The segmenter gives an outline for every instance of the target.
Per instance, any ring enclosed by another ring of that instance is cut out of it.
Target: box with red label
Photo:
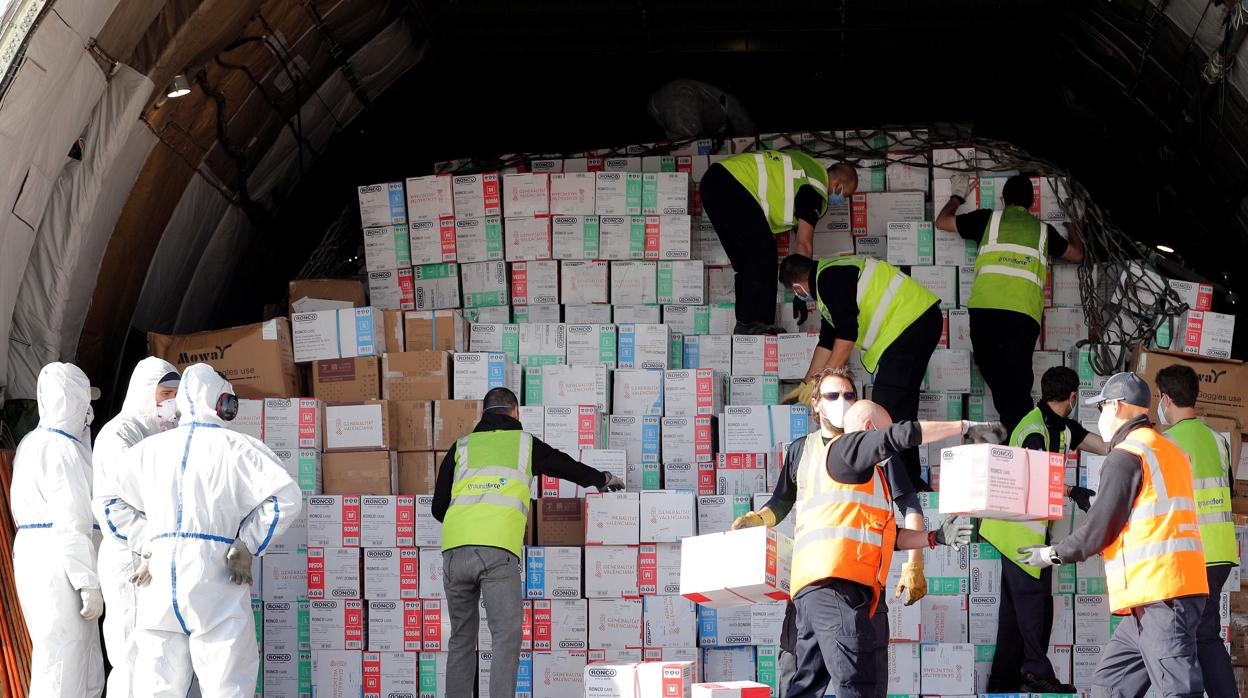
[[[682,542],[681,561],[681,596],[714,609],[789,599],[789,575],[793,541],[772,529],[757,527],[685,538]]]
[[[606,420],[596,405],[579,405],[574,407],[566,406],[549,406],[545,408],[544,423],[544,442],[574,458],[578,457],[582,449],[599,448],[605,445],[606,427]]]
[[[697,415],[713,415],[723,411],[726,375],[709,368],[686,369],[670,370],[665,372],[663,381],[664,397],[663,402],[665,415],[671,417],[691,417]]]
[[[455,217],[460,218],[477,218],[501,215],[501,200],[498,173],[480,173],[471,175],[455,175],[452,180],[452,187]]]
[[[588,599],[589,631],[588,636],[589,646],[595,649],[618,649],[639,648],[643,647],[642,626],[642,602],[640,598],[624,599]]]
[[[715,683],[701,683],[692,685],[691,698],[771,698],[771,686],[751,681],[726,681]]]
[[[451,632],[451,624],[445,601],[441,599],[423,599],[422,604],[422,645],[423,651],[443,652],[447,650]]]
[[[696,646],[698,630],[696,606],[692,601],[680,596],[662,596],[654,595],[643,598],[643,641],[647,647],[661,647]]]
[[[871,192],[854,194],[851,198],[851,232],[856,236],[886,236],[888,222],[922,222],[926,216],[925,191],[895,191],[893,192]]]
[[[941,456],[941,477],[945,482],[959,482],[959,487],[945,489],[939,498],[939,511],[943,514],[963,514],[975,517],[1014,520],[1054,520],[1062,517],[1064,489],[1064,455],[989,444],[976,444],[943,449]]]
[[[311,398],[269,398],[264,401],[264,442],[272,449],[322,449],[321,401]]]
[[[551,223],[549,216],[536,217],[504,218],[504,245],[506,261],[550,260],[552,256]]]
[[[413,497],[409,495],[390,495],[384,496],[370,495],[361,497],[361,546],[385,548],[390,547],[410,547],[414,545],[414,504]]]
[[[526,217],[546,215],[550,212],[549,174],[543,173],[503,174],[503,215],[507,217]]]
[[[528,305],[550,305],[559,303],[559,261],[541,261],[517,262],[511,267],[511,301],[513,305],[521,306]]]
[[[695,493],[691,491],[642,491],[640,495],[641,521],[640,528],[641,541],[646,543],[677,542],[687,536],[696,535]]]
[[[440,548],[432,547],[430,548],[421,548],[419,553],[420,575],[418,587],[422,593],[422,597],[426,599],[441,599],[446,597],[443,584],[444,575],[443,568],[443,557]]]
[[[1212,306],[1213,289],[1211,285],[1188,281],[1167,279],[1166,282],[1170,289],[1178,295],[1181,302],[1187,305],[1189,310],[1204,311],[1210,310]]]
[[[308,546],[331,547],[360,547],[361,508],[359,496],[341,495],[313,495],[306,498],[305,506],[307,525]]]
[[[1202,311],[1190,310],[1181,316],[1174,350],[1184,353],[1226,359],[1230,359],[1235,327],[1235,315]]]
[[[408,310],[415,309],[415,281],[413,269],[409,267],[399,269],[372,271],[368,272],[368,280],[370,304],[376,308],[384,310]]]
[[[585,562],[584,585],[586,598],[611,598],[634,597],[639,595],[638,582],[638,547],[629,545],[589,545],[584,550]]]
[[[453,262],[457,259],[455,218],[446,217],[435,220],[409,222],[408,231],[412,265],[435,264],[445,262]]]
[[[697,681],[697,663],[690,661],[666,662],[644,662],[637,667],[637,683],[638,689],[637,698],[690,698],[693,684]]]
[[[422,646],[423,636],[423,619],[422,602],[418,600],[373,600],[368,602],[368,649],[372,651],[395,652],[419,652]]]
[[[314,599],[334,598],[343,599],[357,599],[362,597],[362,589],[360,567],[360,548],[337,548],[309,547],[307,552],[308,570],[308,597]]]
[[[405,548],[385,547],[385,548],[363,548],[364,578],[364,598],[370,600],[405,600],[418,599],[420,570],[419,559],[419,548]]]
[[[736,453],[717,453],[715,472],[716,495],[750,495],[767,489],[766,453]]]
[[[364,618],[363,601],[356,599],[318,599],[309,601],[309,636],[312,650],[363,650]]]
[[[664,417],[661,422],[662,461],[667,462],[713,462],[718,443],[717,417],[709,415],[699,415],[694,417]]]
[[[732,362],[732,374],[752,376],[779,375],[779,354],[778,337],[771,335],[733,335]]]
[[[692,228],[690,215],[647,215],[645,225],[645,238],[644,259],[649,260],[690,260],[693,256]]]
[[[419,692],[420,686],[418,676],[418,654],[396,651],[394,652],[366,652],[362,654],[363,689],[362,698],[390,698],[396,696],[416,696]]]
[[[532,600],[532,642],[534,651],[567,651],[588,649],[588,608],[586,600],[581,599]]]
[[[720,420],[720,450],[724,452],[741,453],[768,453],[776,442],[772,432],[770,407],[766,405],[756,405],[742,406],[732,405],[725,408]]]
[[[452,177],[448,174],[434,175],[406,178],[406,202],[407,218],[408,222],[437,220],[444,217],[455,217],[454,200],[452,192]]]
[[[619,492],[617,493],[594,493],[586,494],[586,545],[638,545],[640,530],[639,494],[635,492]]]
[[[484,651],[492,651],[492,634],[489,628],[488,612],[484,599],[482,597],[479,602],[478,649]],[[522,604],[523,608],[522,617],[521,650],[530,650],[533,646],[533,614],[532,601],[524,600]]]
[[[637,572],[639,593],[643,595],[679,595],[680,543],[641,544],[638,550]]]

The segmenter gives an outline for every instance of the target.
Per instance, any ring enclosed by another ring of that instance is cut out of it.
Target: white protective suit
[[[12,511],[17,528],[13,557],[18,595],[33,647],[29,698],[99,697],[105,685],[98,622],[83,619],[81,589],[99,589],[91,507],[91,451],[81,439],[90,404],[90,384],[84,373],[72,364],[54,363],[43,367],[37,381],[38,427],[21,441],[16,453],[11,491]]]
[[[135,696],[184,698],[195,674],[204,696],[252,698],[257,681],[259,657],[248,586],[230,583],[225,557],[236,538],[255,555],[263,555],[271,541],[282,534],[297,517],[303,504],[300,489],[273,453],[259,440],[225,428],[214,410],[220,395],[234,390],[207,364],[195,364],[184,371],[176,400],[181,415],[179,427],[147,438],[126,452],[118,474],[118,498],[147,516],[143,528],[122,531],[132,549],[150,553],[151,583],[139,588],[135,631],[136,661],[131,681]]]
[[[125,530],[141,536],[143,517],[116,497],[118,478],[116,472],[126,451],[144,439],[160,432],[160,420],[156,415],[155,391],[160,380],[177,368],[161,358],[148,357],[136,364],[120,413],[99,431],[93,447],[93,512],[104,534],[98,557],[98,568],[105,604],[103,627],[104,644],[112,669],[107,678],[108,697],[127,698],[130,694],[130,672],[135,660],[135,651],[131,636],[135,622],[137,588],[129,581],[138,567],[138,557],[128,546]]]

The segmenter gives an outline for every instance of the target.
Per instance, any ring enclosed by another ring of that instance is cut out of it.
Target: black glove
[[[792,303],[793,307],[793,317],[799,326],[805,323],[808,317],[809,313],[807,302],[795,296]]]
[[[1078,486],[1072,486],[1069,491],[1067,496],[1075,503],[1078,508],[1084,512],[1089,510],[1091,505],[1090,498],[1096,495],[1096,492],[1090,489]]]

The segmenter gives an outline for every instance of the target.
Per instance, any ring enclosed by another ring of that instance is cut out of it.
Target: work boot
[[[1059,683],[1055,678],[1042,678],[1034,674],[1029,673],[1023,675],[1022,688],[1023,692],[1038,693],[1069,694],[1077,693],[1077,689],[1072,685]]]
[[[990,675],[985,692],[991,694],[1006,694],[1017,693],[1019,689],[1019,680],[1010,681],[991,676]]]
[[[755,335],[764,334],[764,327],[761,323],[755,322],[738,321],[734,327],[733,334],[740,335]]]

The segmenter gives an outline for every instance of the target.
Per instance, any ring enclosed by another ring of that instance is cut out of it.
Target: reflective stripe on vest
[[[759,152],[742,154],[729,157],[718,163],[752,194],[762,210],[769,227],[775,235],[791,230],[797,223],[794,208],[794,198],[801,187],[806,185],[813,186],[822,196],[823,202],[818,215],[825,215],[827,208],[827,170],[812,157],[799,151],[764,150]]]
[[[450,504],[444,517],[442,535],[442,549],[446,550],[467,545],[479,545],[506,549],[520,558],[530,504],[532,437],[523,431],[502,430],[473,433],[456,441],[455,465]]]
[[[867,256],[855,255],[822,259],[817,266],[814,292],[819,311],[824,320],[834,326],[832,315],[819,292],[818,274],[832,266],[853,266],[859,270],[855,298],[858,309],[858,334],[855,343],[862,352],[862,363],[867,370],[874,373],[881,355],[893,341],[938,300],[937,296],[894,266]]]
[[[1139,455],[1143,465],[1140,486],[1124,529],[1103,551],[1106,578],[1111,611],[1117,614],[1129,612],[1134,607],[1178,597],[1208,593],[1205,562],[1192,492],[1192,481],[1186,456],[1178,446],[1152,429],[1146,427],[1136,429],[1115,448]]]
[[[1163,434],[1182,449],[1190,461],[1197,515],[1207,564],[1239,564],[1240,560],[1232,512],[1230,483],[1229,448],[1222,436],[1196,418],[1180,420]]]
[[[881,468],[877,466],[870,481],[859,485],[841,483],[830,477],[825,466],[831,443],[824,445],[822,434],[816,432],[806,436],[797,476],[798,493],[794,508],[796,523],[791,578],[791,592],[794,596],[804,587],[824,579],[837,578],[856,582],[873,589],[872,613],[887,579],[897,533],[889,490]]]
[[[1009,310],[1026,314],[1040,323],[1043,310],[1043,298],[1047,275],[1047,226],[1019,206],[993,212],[984,238],[981,242],[975,262],[975,280],[967,307]]]

